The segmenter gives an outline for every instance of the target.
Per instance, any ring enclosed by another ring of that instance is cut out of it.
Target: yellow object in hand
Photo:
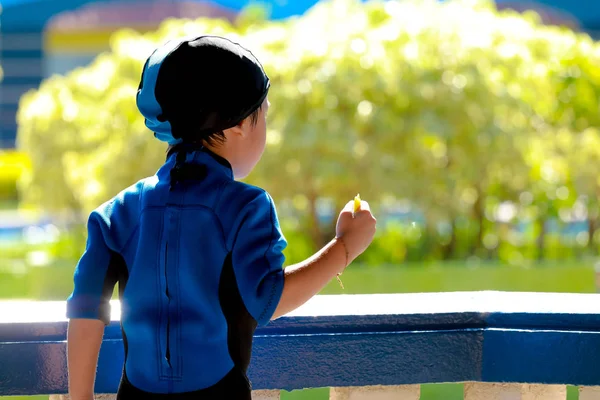
[[[360,194],[357,194],[355,198],[354,199],[354,204],[353,213],[355,213],[359,211],[361,207],[361,201]]]

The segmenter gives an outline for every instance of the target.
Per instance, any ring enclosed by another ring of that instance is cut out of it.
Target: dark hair
[[[225,144],[226,139],[224,131],[217,131],[206,136],[199,138],[198,141],[199,142],[205,141],[210,146]],[[250,120],[251,126],[254,127],[257,125],[261,109],[262,109],[262,104],[248,117]],[[167,149],[167,153],[176,146],[174,145],[169,145]]]

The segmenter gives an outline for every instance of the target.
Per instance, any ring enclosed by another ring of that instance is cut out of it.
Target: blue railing
[[[447,382],[481,382],[592,386],[600,384],[600,295],[584,294],[470,292],[454,293],[318,296],[297,311],[272,323],[256,332],[253,358],[249,374],[255,389],[296,389],[320,387],[350,387],[408,385]],[[67,392],[65,302],[0,302],[0,395],[60,394]],[[100,393],[116,393],[122,369],[123,349],[119,324],[119,306],[115,301],[113,309],[113,322],[107,327],[100,355],[95,392]]]

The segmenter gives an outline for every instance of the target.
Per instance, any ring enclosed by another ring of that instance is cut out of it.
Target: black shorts
[[[133,386],[128,380],[125,373],[123,373],[117,395],[116,400],[210,400],[251,400],[251,385],[243,371],[235,366],[223,379],[211,387],[196,391],[168,394],[161,394],[145,392]]]

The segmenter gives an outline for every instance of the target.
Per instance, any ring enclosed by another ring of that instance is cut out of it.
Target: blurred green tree
[[[91,65],[45,81],[39,89],[24,96],[19,112],[18,146],[30,155],[32,167],[21,183],[24,201],[46,210],[73,209],[85,214],[133,182],[156,171],[164,159],[165,147],[153,140],[135,106],[135,94],[143,61],[158,44],[170,38],[199,32],[226,36],[245,44],[259,57],[273,81],[267,152],[247,181],[267,188],[278,201],[287,200],[299,216],[300,230],[309,234],[314,248],[320,246],[333,232],[319,222],[319,209],[326,198],[335,211],[358,192],[375,207],[403,200],[410,204],[415,217],[422,215],[425,226],[423,253],[431,258],[494,254],[502,230],[494,228],[530,211],[532,203],[541,210],[572,208],[579,195],[586,195],[588,208],[598,200],[598,165],[593,151],[580,158],[577,146],[594,143],[598,123],[597,82],[600,76],[599,46],[587,37],[560,28],[543,26],[536,14],[499,13],[491,0],[361,2],[356,0],[332,0],[319,3],[305,15],[283,21],[269,21],[255,9],[239,18],[236,24],[211,19],[165,21],[156,32],[142,35],[126,29],[113,36],[110,52],[99,56]],[[508,201],[519,210],[506,221],[497,219],[498,207]],[[561,150],[560,135],[567,135],[574,144]],[[545,221],[553,212],[537,211],[536,220]]]

